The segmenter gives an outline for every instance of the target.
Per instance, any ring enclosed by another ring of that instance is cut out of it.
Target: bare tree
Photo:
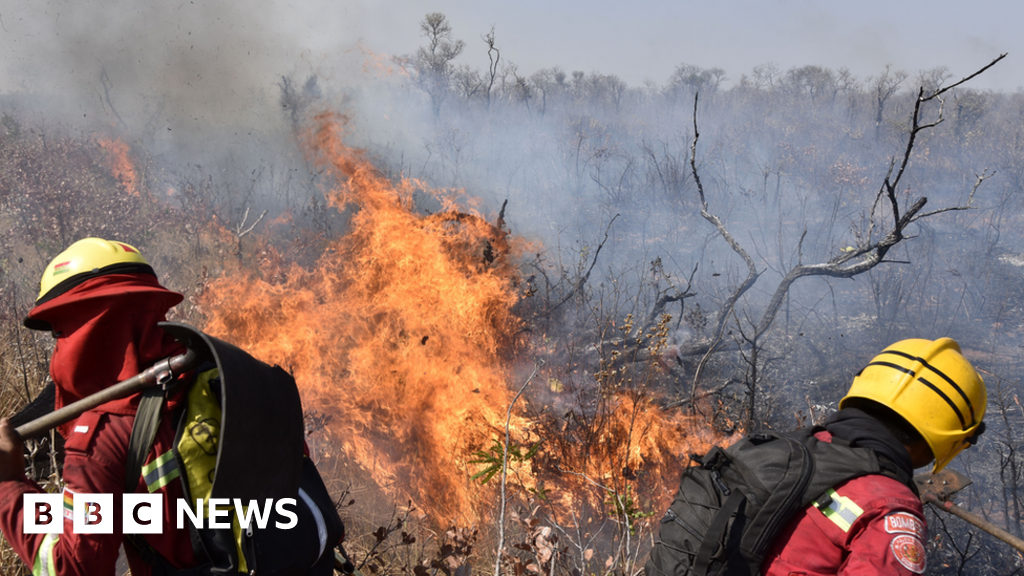
[[[301,125],[305,118],[305,114],[311,105],[323,95],[318,83],[318,78],[316,74],[310,74],[302,85],[301,89],[296,87],[296,82],[292,76],[282,76],[278,86],[280,93],[279,102],[283,111],[287,111],[293,133],[297,138],[301,130]]]
[[[675,98],[684,98],[695,93],[714,94],[726,79],[725,71],[720,68],[704,68],[695,65],[683,63],[677,66],[669,79],[666,91]]]
[[[941,66],[933,68],[918,71],[915,77],[915,83],[919,86],[925,89],[926,93],[930,93],[940,88],[948,80],[953,76],[946,66]]]
[[[539,70],[530,76],[530,85],[531,89],[535,95],[535,108],[543,118],[546,113],[550,102],[556,95],[565,91],[565,73],[556,67]]]
[[[774,290],[767,306],[753,325],[752,333],[743,333],[743,339],[748,347],[757,347],[761,337],[769,330],[791,287],[800,278],[814,276],[837,278],[851,278],[868,271],[884,262],[894,262],[884,259],[891,249],[907,238],[906,231],[908,226],[922,219],[946,212],[973,209],[974,194],[988,173],[980,175],[966,203],[922,212],[928,198],[908,196],[901,183],[912,157],[916,140],[921,132],[934,127],[944,120],[942,95],[980,74],[1004,58],[1003,54],[981,69],[955,83],[926,94],[923,88],[919,90],[911,120],[911,127],[902,158],[891,158],[888,171],[865,217],[862,227],[854,230],[857,244],[824,262],[809,264],[803,263],[803,246],[807,233],[806,226],[797,244],[797,262],[785,274]],[[696,157],[699,134],[697,126],[697,96],[694,100],[694,137],[691,149],[691,168],[701,201],[701,216],[715,227],[718,233],[745,262],[748,270],[747,278],[732,292],[719,313],[717,327],[710,345],[695,373],[691,390],[691,408],[695,404],[703,366],[721,342],[727,318],[734,316],[736,303],[757,281],[760,275],[753,260],[719,217],[711,213],[697,169]],[[935,119],[929,123],[922,120],[922,106],[937,100],[939,107]],[[748,419],[755,413],[752,406],[748,412]]]
[[[898,90],[900,86],[908,76],[906,72],[902,71],[891,71],[891,67],[887,65],[884,71],[876,77],[869,80],[870,90],[874,98],[876,115],[875,122],[875,140],[879,141],[885,106],[887,102]]]
[[[461,54],[465,46],[464,41],[453,39],[451,26],[443,12],[434,12],[426,15],[420,23],[421,30],[428,43],[426,47],[420,47],[411,63],[414,70],[417,84],[430,98],[435,119],[439,117],[442,105],[447,96],[454,71],[453,61]]]
[[[752,84],[758,89],[766,89],[770,90],[774,88],[779,81],[781,74],[778,64],[772,62],[760,65],[754,67],[752,73]]]
[[[831,70],[820,66],[810,65],[791,69],[787,71],[784,80],[786,86],[794,92],[809,95],[812,100],[822,97],[834,98],[838,90],[836,74]]]
[[[492,26],[490,32],[486,35],[483,38],[488,47],[488,52],[489,63],[487,75],[486,100],[488,109],[490,108],[492,91],[498,74],[498,68],[500,60],[500,52],[495,43],[495,35],[494,26]]]

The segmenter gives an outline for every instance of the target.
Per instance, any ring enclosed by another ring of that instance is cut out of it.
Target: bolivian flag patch
[[[63,518],[68,521],[73,521],[73,500],[75,493],[71,490],[67,488],[64,488],[63,493]]]
[[[54,265],[52,276],[56,276],[70,272],[71,268],[70,267],[71,261],[66,261]]]

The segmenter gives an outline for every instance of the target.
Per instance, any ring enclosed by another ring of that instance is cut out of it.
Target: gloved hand
[[[24,472],[24,444],[11,424],[9,419],[0,419],[0,482],[20,477]]]

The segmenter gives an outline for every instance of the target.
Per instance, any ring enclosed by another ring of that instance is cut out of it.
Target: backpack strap
[[[707,574],[713,554],[718,547],[719,542],[724,534],[729,522],[739,509],[741,505],[746,499],[742,492],[734,489],[727,497],[719,511],[715,516],[704,537],[694,563],[694,574],[701,575]]]
[[[853,520],[863,512],[853,501],[839,495],[835,492],[834,487],[831,487],[811,502],[817,508],[828,518],[838,525],[844,532],[848,531]],[[915,496],[920,497],[918,487],[909,473],[885,455],[875,451],[879,468],[877,473],[894,479],[905,485],[913,492]],[[833,438],[833,443],[841,439]],[[850,445],[845,441],[841,441],[845,445]]]
[[[129,442],[126,463],[125,492],[130,493],[134,491],[142,474],[143,465],[151,449],[160,425],[165,397],[165,390],[163,386],[153,386],[143,391],[135,417]],[[124,535],[125,540],[131,544],[144,562],[151,567],[153,576],[203,576],[208,574],[207,565],[181,570],[175,569],[138,534]]]
[[[138,483],[143,465],[153,444],[161,419],[161,414],[164,402],[164,390],[158,386],[154,386],[143,391],[136,414],[128,446],[126,469],[125,492],[132,493]]]
[[[161,419],[161,414],[164,403],[164,390],[159,386],[154,386],[144,390],[140,399],[129,441],[126,462],[125,493],[133,493],[138,484],[143,465],[153,444]],[[159,555],[139,534],[126,534],[123,538],[132,545],[146,564],[152,567],[154,575],[166,573],[165,567]]]

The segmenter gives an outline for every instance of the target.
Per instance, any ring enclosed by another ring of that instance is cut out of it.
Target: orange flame
[[[304,405],[335,416],[330,432],[348,454],[382,486],[395,487],[421,505],[451,518],[471,513],[475,498],[464,480],[467,460],[503,422],[509,399],[504,364],[520,322],[510,312],[517,298],[506,235],[477,215],[455,212],[451,198],[441,191],[427,190],[449,207],[433,216],[418,215],[412,209],[417,182],[408,179],[393,187],[359,152],[342,144],[339,117],[320,116],[310,136],[318,167],[326,169],[337,185],[327,196],[339,210],[351,204],[357,207],[348,236],[331,242],[313,270],[294,268],[286,271],[284,283],[272,284],[254,277],[218,280],[206,292],[211,312],[207,331],[235,342],[258,357],[292,370],[304,393]]]
[[[494,504],[493,491],[469,480],[481,468],[470,463],[504,437],[513,363],[524,323],[511,311],[520,297],[515,257],[529,247],[474,212],[457,208],[455,192],[430,189],[415,180],[388,181],[363,154],[341,142],[346,119],[330,113],[317,116],[307,136],[308,153],[331,185],[326,194],[332,206],[352,213],[349,233],[330,242],[312,269],[266,263],[260,275],[224,276],[212,283],[202,297],[209,318],[206,330],[292,372],[301,388],[305,407],[331,416],[328,443],[339,448],[394,497],[409,499],[440,522],[474,522]],[[549,414],[528,418],[523,410],[513,415],[508,427],[517,446],[534,445],[544,434],[545,446],[534,460],[509,462],[519,488],[536,492],[556,488],[552,504],[563,509],[587,502],[593,509],[605,507],[606,494],[594,486],[625,492],[630,482],[645,490],[649,507],[661,507],[673,493],[683,453],[705,450],[718,439],[710,430],[698,432],[687,417],[663,413],[645,393],[609,392],[601,428],[579,432]],[[415,209],[414,196],[417,192],[440,200],[443,210],[426,216]]]
[[[542,456],[555,460],[543,464],[537,475],[539,480],[554,496],[552,501],[554,516],[561,521],[579,515],[579,510],[599,511],[612,516],[623,513],[624,506],[635,512],[659,514],[667,507],[675,493],[680,473],[688,463],[687,455],[694,453],[705,454],[711,447],[732,440],[681,411],[667,411],[658,406],[648,390],[642,387],[629,390],[619,389],[608,393],[584,415],[567,420],[560,428],[553,422],[543,423],[542,429],[555,432],[553,441]]]
[[[409,76],[408,72],[400,65],[397,64],[395,58],[391,55],[375,52],[360,41],[354,49],[364,56],[362,71],[367,74],[375,73],[376,77],[387,77],[395,74],[399,74],[403,76]]]
[[[112,174],[129,194],[139,197],[138,177],[133,164],[128,156],[129,146],[121,140],[104,137],[97,141],[98,145],[106,151],[105,163]]]

